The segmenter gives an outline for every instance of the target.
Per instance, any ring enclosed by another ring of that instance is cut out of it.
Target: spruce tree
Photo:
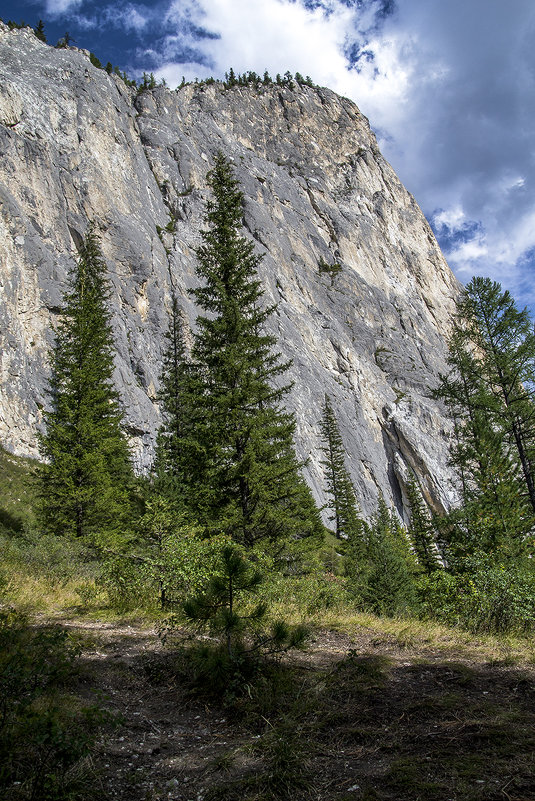
[[[416,596],[414,580],[414,559],[410,552],[407,538],[394,512],[389,511],[383,496],[381,494],[376,512],[370,524],[363,527],[364,549],[358,539],[351,538],[346,558],[346,570],[349,580],[348,587],[365,609],[372,611],[377,614],[390,616],[409,611],[416,603]]]
[[[94,226],[90,225],[79,251],[79,257],[70,277],[70,287],[66,294],[51,359],[51,377],[49,382],[50,408],[44,415],[46,431],[40,438],[40,451],[45,461],[40,468],[40,510],[43,526],[48,532],[85,539],[98,547],[124,539],[129,513],[129,493],[132,477],[129,449],[122,428],[123,421],[118,396],[112,382],[114,347],[107,302],[110,292],[106,276],[106,266],[100,250]]]
[[[345,464],[345,450],[336,419],[329,396],[326,393],[322,413],[322,418],[320,423],[323,445],[321,449],[325,457],[322,461],[326,483],[327,493],[330,497],[332,514],[329,518],[335,525],[335,535],[341,539],[347,539],[351,534],[360,531],[361,522],[358,517],[358,508],[353,485],[348,471]]]
[[[34,30],[34,33],[37,38],[41,41],[45,43],[47,42],[46,37],[44,31],[44,23],[41,19],[40,21],[39,19],[38,24]]]
[[[410,523],[407,531],[409,539],[412,543],[420,566],[425,573],[432,573],[440,567],[437,549],[435,543],[434,531],[431,516],[423,498],[415,477],[412,474],[407,484],[407,497],[410,508]]]
[[[274,350],[276,339],[264,331],[265,323],[274,309],[262,304],[263,291],[256,273],[261,257],[255,254],[253,243],[241,236],[243,197],[228,161],[220,152],[207,179],[214,198],[207,203],[206,229],[201,232],[203,242],[197,250],[197,274],[203,285],[191,291],[204,313],[199,315],[192,357],[198,389],[197,408],[192,436],[196,444],[197,468],[191,464],[193,480],[189,486],[190,507],[207,532],[224,531],[236,541],[250,547],[259,542],[276,544],[276,550],[288,543],[322,532],[319,514],[300,472],[293,444],[295,419],[281,404],[291,385],[274,382],[283,376],[289,367]]]
[[[263,601],[255,602],[259,587],[263,580],[262,574],[247,561],[242,549],[233,544],[223,547],[215,570],[203,592],[193,595],[184,602],[183,609],[187,622],[194,628],[207,628],[211,634],[211,642],[202,644],[189,653],[196,680],[227,703],[232,703],[240,695],[249,690],[250,681],[258,671],[265,657],[281,654],[293,648],[303,648],[308,636],[308,630],[302,625],[291,626],[282,620],[272,621],[270,626],[266,626],[267,606]]]
[[[195,453],[195,440],[189,436],[194,426],[199,388],[196,383],[194,371],[186,350],[183,319],[176,295],[173,293],[169,329],[166,335],[167,345],[163,356],[159,397],[161,402],[163,422],[158,435],[155,462],[153,468],[153,481],[154,489],[175,503],[178,507],[182,505],[186,484],[191,484],[196,477],[203,453]]]

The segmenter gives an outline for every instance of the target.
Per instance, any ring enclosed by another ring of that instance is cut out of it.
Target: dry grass
[[[16,566],[11,565],[4,571],[8,578],[5,594],[10,603],[26,614],[39,612],[54,615],[80,605],[80,597],[77,592],[80,582],[73,579],[62,583],[47,578],[41,574]]]

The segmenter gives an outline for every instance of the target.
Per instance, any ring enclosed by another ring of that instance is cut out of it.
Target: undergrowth
[[[6,801],[72,801],[89,798],[92,773],[89,759],[97,731],[107,717],[99,707],[82,704],[72,687],[78,650],[64,629],[55,626],[33,627],[25,617],[9,608],[0,610],[0,795]]]

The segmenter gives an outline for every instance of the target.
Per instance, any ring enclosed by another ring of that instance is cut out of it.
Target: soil
[[[92,760],[93,798],[123,801],[207,801],[219,799],[307,799],[321,801],[419,801],[534,801],[535,793],[535,669],[529,664],[520,666],[457,649],[418,643],[399,643],[401,639],[362,628],[349,635],[326,631],[317,632],[308,650],[286,658],[276,671],[278,691],[272,691],[273,679],[247,688],[231,708],[225,706],[220,698],[194,693],[183,669],[187,662],[177,640],[163,644],[155,631],[143,627],[75,621],[63,623],[79,636],[82,646],[79,695],[111,712],[116,723],[107,726]]]

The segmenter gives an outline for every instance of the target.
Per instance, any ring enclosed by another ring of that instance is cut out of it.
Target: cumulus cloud
[[[510,0],[509,4],[489,3],[485,0],[425,0],[363,0],[265,0],[261,4],[243,0],[173,0],[166,16],[175,29],[160,51],[160,74],[170,83],[210,73],[220,77],[231,65],[238,71],[301,72],[355,100],[375,128],[383,150],[430,219],[452,265],[463,279],[468,272],[487,273],[515,289],[526,286],[525,271],[533,269],[528,255],[535,247],[534,200],[535,164],[531,156],[535,110],[531,83],[535,68],[535,54],[530,45],[535,31],[535,7],[530,0]]]
[[[204,68],[205,74],[210,73],[220,77],[231,66],[238,72],[250,70],[262,72],[266,69],[273,74],[286,71],[321,74],[323,82],[332,86],[345,71],[347,61],[344,51],[348,31],[352,30],[356,11],[340,2],[314,4],[313,8],[290,0],[267,0],[261,3],[252,3],[247,0],[175,0],[168,9],[167,20],[175,25],[176,33],[166,39],[163,52],[168,68],[173,62],[173,54],[188,49],[197,55],[196,64]]]

